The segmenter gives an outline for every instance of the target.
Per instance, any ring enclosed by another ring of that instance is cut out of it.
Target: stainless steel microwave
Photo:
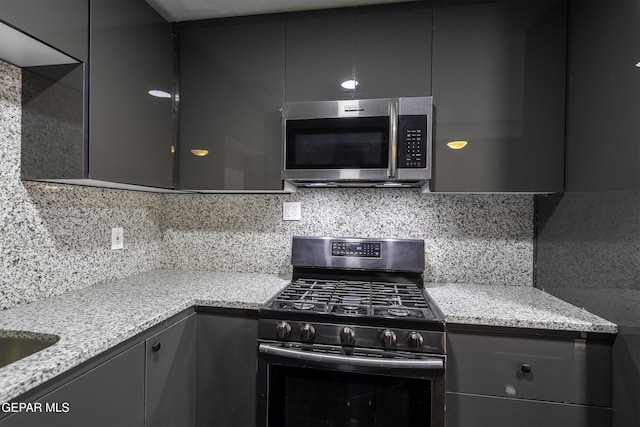
[[[432,97],[405,97],[398,98],[347,100],[289,103],[283,106],[283,156],[282,179],[297,186],[395,186],[426,187],[431,178],[432,168]]]

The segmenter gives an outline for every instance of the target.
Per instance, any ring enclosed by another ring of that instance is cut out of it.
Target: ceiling
[[[168,21],[172,22],[227,17],[309,10],[377,4],[405,2],[409,0],[145,0],[152,6]]]

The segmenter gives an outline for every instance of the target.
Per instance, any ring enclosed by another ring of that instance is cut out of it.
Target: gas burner
[[[388,314],[394,317],[406,317],[410,316],[410,309],[407,308],[402,306],[397,306],[393,307],[390,307],[387,311]]]
[[[373,316],[378,317],[401,319],[410,319],[431,320],[435,319],[434,313],[428,308],[416,308],[410,307],[393,305],[395,306],[377,306],[373,307]]]
[[[367,315],[369,310],[368,311],[368,306],[364,305],[335,304],[332,307],[331,312],[334,313],[352,315]]]
[[[310,302],[305,302],[302,301],[298,302],[294,302],[293,304],[293,308],[297,310],[305,310],[303,311],[311,310],[315,308],[315,304]]]
[[[327,306],[326,302],[310,301],[293,300],[287,299],[279,298],[274,300],[270,307],[273,309],[283,311],[293,311],[316,312],[327,312]]]

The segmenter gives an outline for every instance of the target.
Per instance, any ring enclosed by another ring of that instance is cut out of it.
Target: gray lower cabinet
[[[245,427],[255,425],[256,397],[257,341],[257,311],[228,310],[215,312],[211,311],[202,311],[198,312],[197,365],[197,385],[196,426]]]
[[[449,330],[447,337],[447,409],[446,422],[448,427],[480,427],[484,426],[563,427],[605,427],[611,425],[611,342],[606,339],[589,339],[532,335],[523,335],[481,332],[457,332]]]
[[[458,393],[447,393],[446,403],[447,407],[446,423],[447,427],[515,427],[605,427],[611,425],[611,412],[600,408],[578,405],[560,404],[550,402],[544,402],[501,398],[492,396],[473,395]]]
[[[195,415],[196,344],[196,313],[189,316],[145,340],[146,350],[146,427],[156,427],[193,426]]]
[[[57,378],[24,396],[17,398],[15,402],[33,402],[41,405],[41,411],[30,413],[25,412],[8,416],[0,421],[0,426],[42,427],[46,426],[75,427],[99,426],[110,427],[118,426],[135,427],[186,427],[193,426],[195,421],[196,314],[190,309],[154,327],[123,347],[106,352],[83,367]]]
[[[100,426],[109,427],[118,426],[143,427],[145,418],[144,385],[145,372],[144,363],[145,343],[139,343],[107,360],[36,400],[36,404],[40,404],[41,411],[15,414],[0,421],[1,427],[40,427],[75,427]]]
[[[180,50],[180,107],[178,187],[184,190],[211,191],[280,191],[284,188],[281,178],[281,108],[283,100],[284,78],[285,27],[282,21],[255,22],[251,20],[236,19],[231,21],[216,20],[184,24],[177,28]]]
[[[434,9],[432,86],[434,103],[434,147],[432,191],[443,192],[555,192],[564,190],[564,156],[567,23],[567,7],[564,1],[519,1],[515,2],[492,2]],[[450,148],[447,143],[466,140],[467,145],[461,149]]]

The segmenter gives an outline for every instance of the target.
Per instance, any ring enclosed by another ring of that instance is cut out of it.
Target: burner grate
[[[330,280],[296,279],[273,301],[272,308],[281,310],[306,312],[310,311],[357,316],[369,316],[395,318],[426,319],[433,319],[434,315],[420,288],[416,284],[341,280]]]

